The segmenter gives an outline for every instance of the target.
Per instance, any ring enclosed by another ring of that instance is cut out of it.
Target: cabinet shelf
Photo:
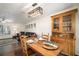
[[[72,27],[71,25],[67,25],[69,26],[65,25],[67,26],[63,25],[63,27]]]

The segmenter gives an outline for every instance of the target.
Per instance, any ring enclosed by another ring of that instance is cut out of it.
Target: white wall
[[[78,11],[76,17],[76,48],[75,52],[78,56],[79,54],[79,4],[76,4],[77,8],[78,6]]]
[[[51,35],[51,29],[50,31],[51,27],[50,21],[51,23],[50,19],[51,21],[50,16],[46,17],[45,19],[45,17],[41,19],[35,20],[27,24],[31,24],[36,23],[36,28],[31,29],[33,28],[27,29],[26,30],[26,31],[35,32],[39,35],[43,34],[42,33],[42,32],[47,34],[50,33]]]

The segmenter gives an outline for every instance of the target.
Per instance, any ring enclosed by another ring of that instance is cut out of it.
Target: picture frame
[[[36,23],[34,23],[34,28],[36,28]]]

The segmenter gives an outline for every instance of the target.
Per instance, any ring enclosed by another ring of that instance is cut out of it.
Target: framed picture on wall
[[[33,24],[31,24],[31,28],[33,28]]]
[[[36,23],[34,23],[34,28],[36,28]]]
[[[3,33],[3,25],[0,25],[0,35],[4,34]]]

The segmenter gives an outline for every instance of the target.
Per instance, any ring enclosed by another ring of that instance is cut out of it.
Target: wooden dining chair
[[[27,36],[22,35],[21,37],[20,35],[20,40],[22,51],[24,55],[28,56],[28,48],[27,43],[26,43],[28,38],[27,37]]]
[[[22,51],[25,56],[31,56],[36,53],[27,45],[27,40],[29,40],[28,36],[24,35],[22,35],[21,37],[20,35],[20,40]]]
[[[49,38],[49,33],[47,34],[42,33],[42,38],[48,40]]]

